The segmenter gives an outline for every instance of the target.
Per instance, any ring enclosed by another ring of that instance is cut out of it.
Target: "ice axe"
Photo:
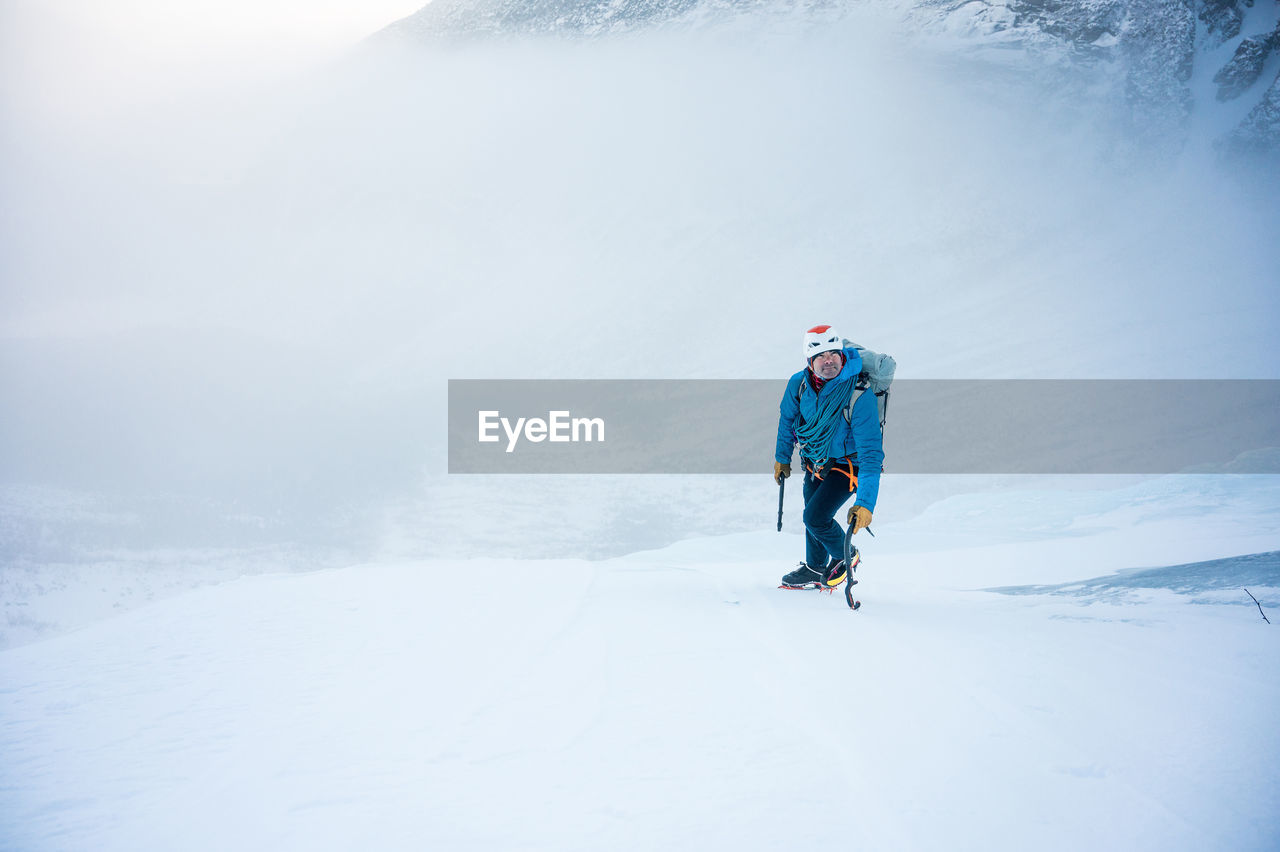
[[[860,608],[860,601],[853,598],[852,588],[857,582],[851,575],[856,572],[856,565],[852,563],[854,526],[850,524],[845,532],[843,552],[845,568],[848,573],[845,585],[845,593],[846,601],[851,610],[855,611]]]
[[[777,531],[782,531],[783,505],[785,482],[785,478],[781,476],[778,480],[779,488],[778,508]]]

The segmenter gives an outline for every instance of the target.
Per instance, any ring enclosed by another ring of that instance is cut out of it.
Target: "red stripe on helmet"
[[[807,333],[816,333],[820,334],[828,331],[832,327],[828,325],[820,325],[809,329]]]

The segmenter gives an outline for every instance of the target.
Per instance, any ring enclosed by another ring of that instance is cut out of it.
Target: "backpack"
[[[876,395],[880,424],[882,432],[886,421],[890,387],[896,370],[896,361],[889,355],[875,352],[844,338],[844,344],[857,349],[862,360],[862,368],[856,380],[854,393],[849,404],[844,410],[844,419],[850,423],[852,407],[863,393],[869,390]]]

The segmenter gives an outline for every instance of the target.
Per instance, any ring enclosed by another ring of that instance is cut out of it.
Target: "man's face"
[[[843,360],[842,353],[838,350],[831,350],[819,354],[812,359],[811,366],[816,375],[825,380],[838,376],[843,366]]]

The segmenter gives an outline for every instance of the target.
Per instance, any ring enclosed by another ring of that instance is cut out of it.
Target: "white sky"
[[[103,103],[145,102],[209,81],[252,83],[299,71],[334,57],[377,30],[422,8],[428,0],[53,0],[0,0],[0,85],[10,106],[36,106],[42,111],[74,112]]]
[[[38,10],[41,15],[78,28],[92,30],[109,39],[129,42],[142,49],[168,53],[214,50],[233,44],[281,43],[286,48],[301,45],[347,45],[426,5],[426,0],[62,0],[52,3],[42,0],[8,0],[2,7],[24,16]]]

